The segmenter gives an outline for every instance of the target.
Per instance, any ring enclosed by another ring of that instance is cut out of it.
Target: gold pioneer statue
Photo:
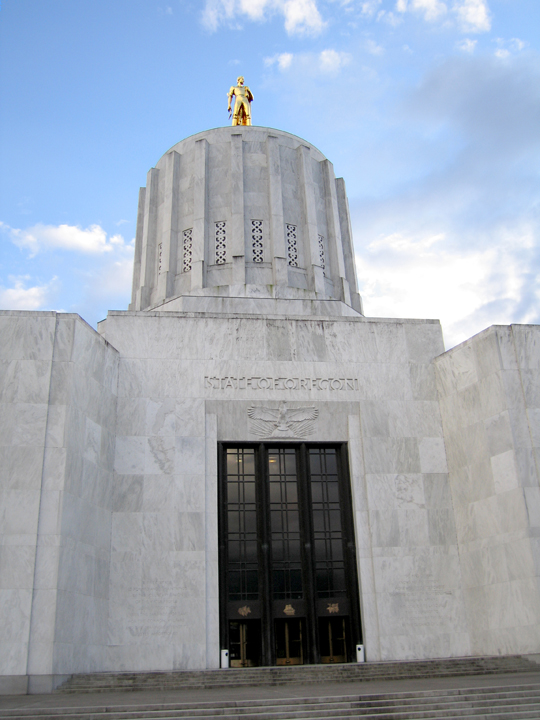
[[[253,100],[253,96],[249,88],[244,85],[244,76],[237,77],[237,86],[232,86],[229,91],[228,96],[228,110],[231,114],[231,109],[232,97],[235,96],[234,112],[232,110],[232,126],[243,125],[251,125],[251,106],[250,104]]]

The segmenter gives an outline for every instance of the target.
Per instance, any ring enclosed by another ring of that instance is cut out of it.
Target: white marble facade
[[[111,312],[96,332],[77,316],[50,312],[0,312],[0,692],[49,691],[67,676],[78,672],[177,670],[219,667],[217,504],[217,443],[276,437],[276,428],[254,420],[252,408],[309,407],[317,410],[301,431],[306,440],[347,442],[354,508],[362,625],[367,661],[540,652],[540,494],[538,460],[540,444],[540,327],[531,326],[494,327],[445,354],[439,322],[431,320],[365,319],[352,266],[350,226],[343,182],[335,179],[330,164],[314,147],[288,134],[262,128],[222,128],[179,143],[150,172],[150,189],[141,192],[132,306],[128,312]],[[211,265],[216,222],[230,222],[243,239],[225,247],[225,263]],[[286,224],[296,225],[299,266],[289,264]],[[253,261],[252,231],[252,219],[262,220],[262,261]],[[184,266],[184,231],[192,227],[191,267]],[[292,423],[278,435],[285,442],[298,440],[300,430]],[[325,255],[318,254],[318,235],[324,238]]]

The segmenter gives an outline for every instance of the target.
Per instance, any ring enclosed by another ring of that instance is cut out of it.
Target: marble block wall
[[[473,654],[501,654],[538,652],[540,645],[540,588],[539,581],[540,493],[538,463],[540,439],[540,330],[538,326],[491,327],[436,359],[435,364],[448,461],[462,572],[464,598]]]
[[[439,323],[417,325],[406,322],[402,324],[377,327],[380,369],[393,368],[393,374],[402,380],[393,388],[380,377],[360,400],[360,427],[363,457],[352,458],[353,476],[360,474],[358,468],[363,463],[365,486],[361,487],[357,479],[353,484],[357,522],[363,536],[359,559],[365,627],[378,625],[378,648],[367,647],[368,659],[388,660],[468,655],[470,648],[461,589],[461,576],[442,427],[432,359],[444,350]]]
[[[261,441],[260,430],[249,421],[248,409],[256,405],[277,408],[282,401],[316,407],[320,414],[307,441],[347,441],[351,460],[365,646],[368,660],[466,655],[469,647],[443,437],[432,359],[443,351],[440,325],[433,321],[280,318],[207,314],[198,316],[153,312],[111,312],[98,330],[120,353],[114,486],[125,488],[123,503],[115,505],[112,523],[108,669],[145,670],[216,667],[219,663],[216,459],[218,441]]]
[[[0,313],[0,606],[1,613],[0,632],[0,690],[4,692],[25,692],[34,581],[38,523],[47,423],[49,390],[56,324],[55,313],[28,313],[4,311]]]
[[[206,599],[208,592],[217,600],[217,590],[206,589],[207,560],[217,576],[216,475],[218,462],[206,457],[206,430],[216,446],[211,427],[211,419],[207,418],[197,376],[200,372],[199,352],[203,338],[196,336],[194,322],[166,324],[141,315],[130,318],[103,334],[111,337],[122,350],[119,375],[114,485],[117,490],[112,517],[107,669],[124,670],[161,670],[205,668],[207,664]],[[211,522],[214,534],[209,533],[206,511],[207,468],[214,469],[211,479],[213,497]],[[216,646],[208,666],[219,667],[219,654]]]
[[[28,690],[34,692],[51,690],[58,676],[96,669],[101,665],[106,636],[111,503],[117,372],[117,353],[77,315],[26,312],[4,313],[0,315],[3,379],[2,409],[6,432],[2,432],[5,456],[1,489],[2,546],[0,552],[2,595],[3,630],[12,634],[1,638],[2,675],[29,679]],[[17,616],[10,618],[10,597]]]
[[[148,311],[111,313],[95,332],[75,314],[0,312],[0,692],[48,691],[67,675],[78,672],[180,670],[219,667],[217,504],[217,443],[271,440],[273,428],[252,422],[250,408],[311,407],[319,412],[303,435],[280,436],[280,441],[347,442],[355,523],[363,632],[367,661],[537,651],[540,644],[540,496],[538,464],[540,441],[540,329],[533,326],[494,327],[445,354],[437,321],[369,319],[362,317],[301,317]]]

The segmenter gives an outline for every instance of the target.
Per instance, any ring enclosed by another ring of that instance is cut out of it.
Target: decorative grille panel
[[[297,226],[290,224],[286,224],[287,247],[288,265],[294,267],[298,267],[298,257],[297,234]]]
[[[263,252],[263,220],[251,220],[252,228],[252,244],[253,262],[263,262],[264,257]]]
[[[183,231],[183,253],[182,272],[189,272],[192,267],[192,252],[193,236],[192,238],[193,229],[191,228]]]
[[[215,222],[215,261],[217,265],[224,264],[226,263],[226,221]]]
[[[325,263],[325,253],[324,238],[322,235],[318,235],[319,257],[320,261],[320,265],[322,268],[324,272],[326,268]]]

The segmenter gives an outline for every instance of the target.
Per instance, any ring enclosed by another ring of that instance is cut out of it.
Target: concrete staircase
[[[178,720],[183,718],[194,720],[209,720],[214,717],[223,720],[342,720],[346,718],[357,718],[379,720],[453,720],[469,718],[492,720],[538,720],[540,716],[540,682],[504,687],[441,689],[378,694],[323,697],[287,698],[256,700],[231,700],[191,703],[108,705],[88,707],[34,707],[0,710],[0,720],[27,720],[31,718],[46,720]]]
[[[285,667],[267,667],[221,670],[143,673],[99,673],[74,675],[56,691],[63,693],[78,693],[141,690],[168,690],[236,687],[343,682],[357,682],[481,675],[508,673],[521,673],[540,672],[540,665],[521,656],[506,656],[502,657],[473,657],[418,661],[358,663]]]

